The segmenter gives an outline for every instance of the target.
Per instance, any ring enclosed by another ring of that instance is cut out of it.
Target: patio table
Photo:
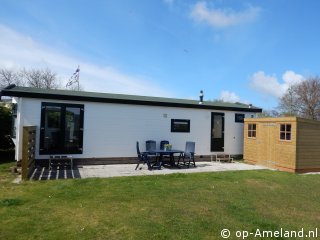
[[[175,149],[165,150],[161,150],[160,149],[156,150],[149,151],[146,153],[153,155],[159,156],[158,161],[157,159],[157,164],[159,167],[163,166],[163,156],[165,155],[169,155],[170,157],[170,165],[173,167],[180,167],[176,164],[175,163],[174,158],[174,154],[181,154],[185,151]]]

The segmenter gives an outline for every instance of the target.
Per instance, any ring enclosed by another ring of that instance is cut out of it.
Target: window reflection
[[[55,154],[78,153],[82,153],[83,135],[83,111],[84,107],[83,105],[73,104],[47,103],[42,103],[42,110],[40,140],[40,154]]]

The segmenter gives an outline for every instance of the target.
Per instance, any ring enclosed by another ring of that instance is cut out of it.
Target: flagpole
[[[77,72],[78,70],[77,78],[78,90],[78,92],[80,88],[79,85],[79,79],[80,71],[80,67],[78,64],[78,66]]]

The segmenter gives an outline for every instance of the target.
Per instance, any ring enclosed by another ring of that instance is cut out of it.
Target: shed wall
[[[244,136],[244,159],[248,162],[250,162],[254,164],[258,164],[273,168],[287,171],[294,172],[296,168],[296,128],[297,130],[296,118],[262,118],[260,119],[245,119]],[[291,141],[280,140],[280,125],[285,123],[292,124],[291,131]],[[248,123],[256,124],[256,138],[248,138]]]
[[[320,171],[320,122],[302,119],[298,119],[298,130],[297,153],[297,169],[299,172]]]

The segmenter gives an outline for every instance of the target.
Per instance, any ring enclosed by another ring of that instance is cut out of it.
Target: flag
[[[78,83],[79,86],[79,80],[80,66],[78,66],[78,67],[71,77],[70,78],[67,84],[66,83],[66,87],[73,85],[74,83]]]

